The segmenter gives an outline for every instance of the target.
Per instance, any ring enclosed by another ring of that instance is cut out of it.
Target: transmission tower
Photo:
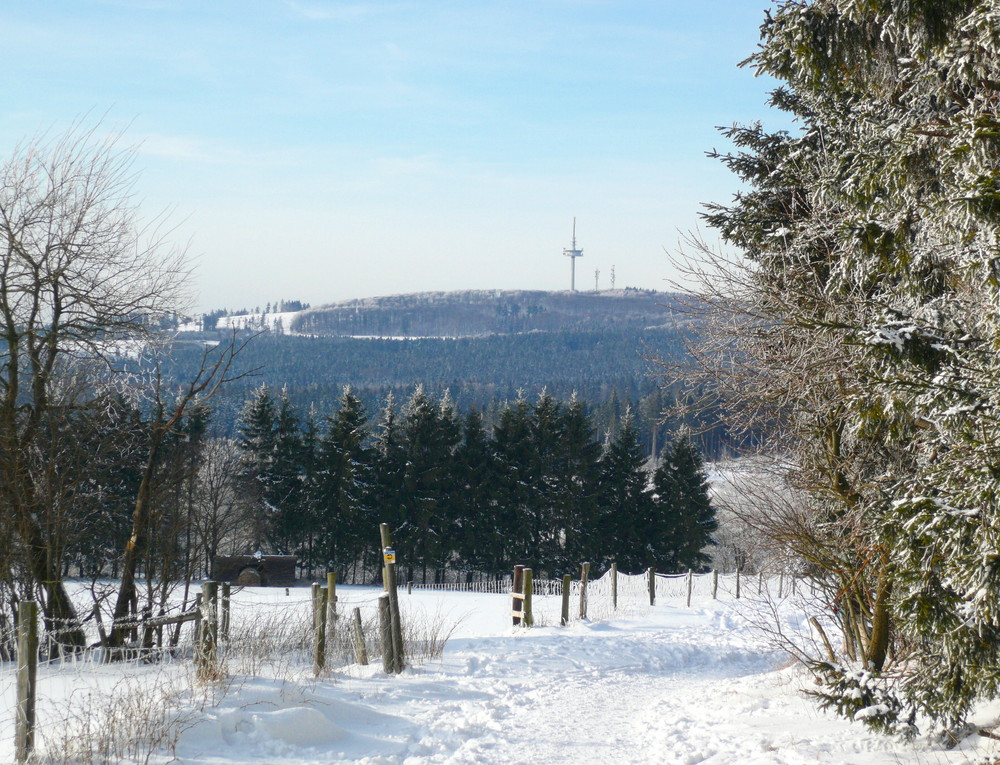
[[[575,233],[576,219],[574,216],[573,223],[573,230],[572,247],[569,249],[564,249],[563,254],[571,259],[571,291],[575,292],[575,259],[583,255],[583,249],[577,249]]]

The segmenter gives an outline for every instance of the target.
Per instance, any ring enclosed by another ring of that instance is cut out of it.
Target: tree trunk
[[[870,671],[879,672],[883,669],[888,653],[890,638],[889,602],[892,586],[886,563],[886,557],[883,553],[882,565],[879,575],[875,598],[872,608],[872,628],[867,649],[866,666]]]

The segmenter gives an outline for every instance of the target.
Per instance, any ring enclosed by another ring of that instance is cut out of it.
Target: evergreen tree
[[[454,544],[461,565],[469,571],[481,571],[496,575],[506,572],[511,563],[504,555],[505,539],[512,529],[504,527],[504,516],[496,499],[497,467],[490,441],[483,424],[483,416],[474,410],[467,414],[464,423],[462,440],[455,452],[457,500],[455,504]]]
[[[665,452],[663,459],[653,475],[653,494],[656,511],[648,536],[648,543],[657,571],[699,570],[711,560],[703,549],[714,543],[712,533],[719,527],[711,503],[701,455],[691,442],[686,432],[681,431]]]
[[[655,511],[648,484],[648,475],[645,468],[646,461],[630,411],[626,408],[614,438],[607,441],[599,464],[600,472],[597,489],[600,505],[592,558],[604,565],[614,560],[622,571],[640,572],[654,563],[649,543],[650,529],[654,527]]]
[[[377,523],[370,513],[367,500],[370,493],[371,451],[367,445],[367,416],[360,400],[347,385],[343,391],[337,411],[328,421],[328,428],[322,440],[319,469],[321,548],[326,557],[327,565],[335,568],[343,576],[349,566],[362,557],[368,541],[377,531]]]
[[[559,430],[560,434],[558,460],[552,477],[553,485],[552,521],[557,532],[553,554],[553,572],[575,572],[580,562],[592,559],[601,554],[594,543],[598,536],[595,531],[598,508],[597,488],[601,447],[595,437],[589,414],[583,402],[574,394],[561,413]]]
[[[320,437],[316,408],[310,405],[301,433],[300,455],[301,461],[301,496],[299,507],[305,532],[303,556],[307,569],[307,576],[312,579],[316,566],[326,567],[327,562],[323,555],[319,539],[321,532],[323,500],[320,488]]]
[[[375,434],[374,447],[375,461],[371,485],[366,500],[373,511],[375,523],[388,523],[393,533],[394,544],[398,547],[398,534],[406,522],[404,511],[405,477],[407,462],[407,454],[402,427],[394,396],[391,391],[386,397]],[[377,550],[376,529],[372,529],[368,538],[372,540],[369,550]],[[397,559],[400,564],[407,565],[408,561]]]
[[[527,512],[522,519],[528,536],[528,561],[539,576],[544,572],[551,575],[560,561],[560,550],[561,524],[557,519],[557,513],[564,498],[561,494],[563,484],[561,475],[566,466],[563,458],[564,442],[562,407],[544,388],[532,408],[529,420],[531,444],[531,461],[527,482],[531,501],[526,507]]]
[[[245,403],[237,424],[239,446],[243,455],[243,465],[242,476],[245,481],[246,489],[256,506],[255,533],[257,548],[261,549],[268,534],[267,527],[270,516],[265,499],[275,458],[276,442],[275,433],[276,415],[274,401],[266,385],[261,385]]]
[[[448,521],[449,466],[460,435],[451,405],[435,407],[421,385],[416,387],[403,410],[402,434],[406,458],[401,499],[402,522],[394,539],[401,553],[401,562],[407,566],[408,576],[413,577],[415,569],[420,568],[422,581],[426,581],[428,571],[442,567],[451,550],[447,537]]]
[[[534,480],[533,469],[536,463],[530,418],[530,406],[520,396],[515,402],[509,403],[500,411],[493,435],[493,445],[498,472],[496,488],[499,526],[508,532],[504,537],[504,548],[501,556],[508,561],[508,567],[514,563],[531,563],[531,544],[529,531],[536,500],[533,493]]]
[[[799,133],[767,133],[758,125],[729,131],[740,152],[723,159],[750,187],[729,206],[712,208],[708,221],[746,254],[746,270],[731,281],[735,302],[754,317],[718,348],[720,359],[738,373],[730,387],[746,426],[770,424],[795,456],[796,483],[810,492],[809,522],[775,533],[807,559],[820,582],[828,586],[851,651],[886,690],[886,701],[865,722],[881,730],[906,729],[920,712],[945,725],[959,725],[976,699],[995,695],[1000,679],[1000,569],[990,564],[1000,543],[996,474],[1000,459],[1000,363],[995,352],[1000,334],[1000,204],[1000,103],[996,97],[1000,68],[996,3],[992,0],[817,0],[781,3],[762,27],[762,46],[750,63],[786,84],[772,95],[772,103],[796,117]],[[824,701],[847,715],[859,710],[871,696],[838,667],[823,663]]]
[[[265,485],[265,499],[270,514],[269,537],[273,548],[280,553],[302,555],[308,531],[308,517],[304,511],[302,435],[299,430],[298,416],[288,394],[287,388],[283,388],[279,398],[274,431],[274,457]]]

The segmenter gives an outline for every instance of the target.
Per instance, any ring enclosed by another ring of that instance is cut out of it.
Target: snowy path
[[[809,680],[768,645],[742,615],[748,603],[725,604],[705,599],[690,610],[675,604],[635,610],[629,618],[523,630],[509,627],[509,596],[416,592],[403,602],[412,619],[431,614],[460,623],[442,658],[411,668],[399,677],[386,677],[378,666],[358,667],[315,681],[297,658],[265,677],[235,677],[232,685],[209,704],[186,710],[174,753],[139,761],[193,765],[233,765],[237,763],[396,765],[540,765],[578,763],[717,765],[830,763],[862,765],[972,765],[998,753],[993,742],[973,736],[952,752],[924,742],[912,745],[868,734],[861,726],[821,713],[798,690]],[[70,707],[81,684],[118,670],[107,666],[45,669],[40,680],[48,717]],[[149,672],[148,689],[172,675],[183,689],[190,666],[136,669],[137,683]],[[247,593],[249,608],[306,601],[307,589],[286,599],[270,592]],[[344,604],[372,600],[373,590],[344,588]],[[805,622],[802,613],[791,609],[784,625],[792,630]],[[995,708],[983,711],[984,724],[1000,711]],[[7,739],[0,742],[0,761],[5,761]]]

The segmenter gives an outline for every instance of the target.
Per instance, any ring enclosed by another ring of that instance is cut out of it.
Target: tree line
[[[461,418],[447,393],[434,399],[418,385],[401,406],[390,393],[374,419],[369,417],[360,398],[347,386],[332,414],[299,413],[284,389],[277,393],[262,385],[247,401],[240,416],[237,439],[243,458],[241,474],[259,517],[256,541],[264,550],[297,555],[306,570],[334,570],[351,582],[377,573],[380,553],[373,530],[379,522],[391,523],[399,564],[411,580],[440,582],[448,571],[501,576],[519,562],[552,576],[574,570],[582,559],[635,571],[652,566],[663,572],[704,566],[708,559],[705,549],[716,526],[700,454],[685,434],[678,434],[651,473],[630,412],[626,411],[615,434],[599,439],[585,403],[577,397],[563,403],[544,391],[531,403],[521,397],[503,407],[489,430],[476,409]]]

